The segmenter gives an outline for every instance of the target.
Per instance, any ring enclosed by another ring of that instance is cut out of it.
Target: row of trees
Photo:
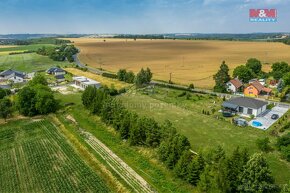
[[[117,77],[119,81],[123,81],[129,83],[134,83],[135,79],[135,74],[131,71],[127,72],[126,69],[120,69],[117,74]]]
[[[63,45],[59,47],[43,47],[38,49],[37,52],[38,54],[42,55],[47,56],[53,60],[56,61],[63,61],[67,59],[70,62],[74,62],[74,60],[73,56],[78,53],[78,49],[73,45]]]
[[[231,157],[226,157],[224,151],[220,146],[216,149],[202,153],[198,155],[194,154],[190,149],[191,145],[188,138],[176,132],[176,130],[168,120],[163,124],[159,124],[153,119],[145,117],[140,117],[135,113],[129,112],[120,101],[113,97],[111,97],[107,91],[103,89],[97,89],[93,87],[87,87],[82,96],[83,105],[93,114],[99,115],[104,123],[112,126],[115,130],[119,132],[121,138],[129,141],[130,145],[143,146],[157,148],[157,150],[160,160],[180,178],[199,188],[201,192],[254,192],[258,191],[263,192],[274,192],[277,190],[265,159],[260,154],[254,155],[250,158],[246,150],[240,151],[238,148]]]
[[[141,87],[150,83],[153,75],[150,69],[148,68],[144,69],[142,68],[136,76],[132,71],[127,72],[126,69],[120,69],[117,74],[117,76],[118,80],[123,81],[129,83],[135,83],[137,87]]]
[[[242,82],[247,83],[252,79],[255,78],[267,78],[265,77],[273,76],[273,78],[277,80],[282,79],[285,85],[290,85],[290,66],[285,62],[277,62],[272,64],[271,68],[272,68],[271,72],[267,73],[263,72],[262,69],[262,62],[255,58],[251,58],[249,59],[248,59],[245,65],[242,65],[235,68],[233,72],[233,77],[238,77]],[[227,92],[226,89],[226,83],[230,80],[229,69],[228,65],[226,65],[225,61],[223,61],[218,72],[213,77],[216,83],[214,89],[214,91],[219,92]]]

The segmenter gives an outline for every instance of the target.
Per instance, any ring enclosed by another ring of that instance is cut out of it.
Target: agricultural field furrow
[[[40,121],[31,123],[24,122],[26,124],[20,123],[15,129],[11,130],[11,126],[7,125],[0,129],[0,178],[1,192],[73,192],[111,192],[102,179],[89,167],[86,164],[66,141],[65,137],[61,135],[56,127],[47,121]]]
[[[130,167],[124,162],[101,142],[89,133],[85,132],[82,133],[86,136],[86,141],[110,166],[117,174],[121,177],[137,192],[154,192],[154,191],[146,181],[140,176]]]

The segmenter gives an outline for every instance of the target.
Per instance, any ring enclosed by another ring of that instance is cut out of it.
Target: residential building
[[[227,82],[226,86],[227,84],[227,91],[230,92],[234,93],[241,92],[242,92],[243,84],[239,79],[235,78],[236,79],[233,79],[228,82]]]
[[[256,80],[256,81],[251,82],[249,86],[244,89],[244,94],[245,96],[254,97],[258,97],[260,95],[270,95],[272,91],[272,89],[264,87],[260,82]]]
[[[243,115],[250,116],[255,116],[255,117],[261,114],[266,111],[268,103],[264,101],[255,99],[254,98],[244,97],[236,97],[224,102],[222,105],[224,109],[229,110],[236,113]]]
[[[56,78],[56,82],[60,83],[58,82],[64,82],[65,80],[65,76],[63,75],[56,75],[55,78]]]
[[[96,81],[83,76],[79,76],[81,77],[73,77],[74,83],[74,85],[83,90],[85,90],[88,86],[92,86],[98,88],[102,87],[101,86],[101,83]]]
[[[66,73],[66,71],[60,68],[56,67],[53,67],[51,68],[46,71],[48,74],[55,75],[55,76],[58,75],[65,75]]]
[[[26,74],[22,72],[9,69],[10,70],[7,70],[0,72],[0,79],[3,81],[10,81],[14,83],[20,83],[25,82],[25,80]]]

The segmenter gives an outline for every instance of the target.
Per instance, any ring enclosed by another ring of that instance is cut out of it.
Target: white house
[[[0,79],[3,81],[10,81],[14,83],[20,83],[25,82],[25,80],[26,74],[22,72],[17,71],[9,69],[10,70],[6,70],[2,72],[0,72]]]
[[[236,97],[224,102],[222,105],[224,108],[240,114],[243,115],[250,116],[252,115],[256,117],[257,116],[261,114],[265,111],[266,111],[267,105],[268,103],[264,101],[258,100],[253,98],[243,97]]]
[[[49,69],[45,72],[47,72],[49,74],[57,76],[58,75],[65,75],[66,73],[66,71],[60,68],[56,67],[53,67]]]
[[[101,87],[101,83],[96,81],[83,76],[79,76],[81,77],[73,77],[74,82],[75,86],[76,86],[81,89],[84,90],[89,86],[93,86],[94,87],[99,88]]]
[[[243,87],[243,83],[238,79],[237,78],[233,79],[228,82],[227,81],[226,87],[227,85],[227,91],[230,92],[235,93],[240,92],[242,87]]]

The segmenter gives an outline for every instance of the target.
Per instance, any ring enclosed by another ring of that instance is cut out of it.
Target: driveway
[[[273,124],[277,121],[280,119],[274,120],[270,117],[274,114],[278,114],[279,116],[279,118],[283,116],[289,109],[289,106],[285,105],[278,105],[269,110],[268,110],[261,115],[260,115],[256,118],[250,121],[249,124],[250,126],[264,130],[266,130]],[[251,125],[253,121],[257,121],[261,123],[263,125],[258,127],[256,127]]]

